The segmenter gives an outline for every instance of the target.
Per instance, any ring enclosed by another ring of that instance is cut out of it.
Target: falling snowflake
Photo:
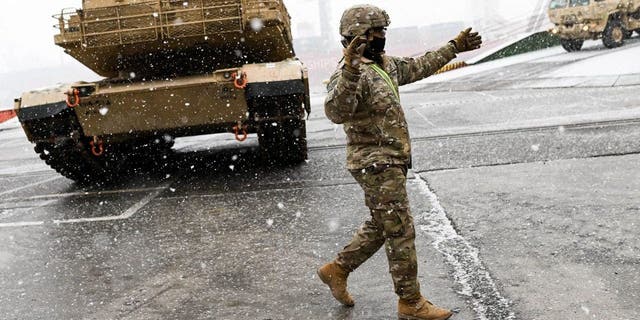
[[[586,315],[589,315],[590,313],[589,307],[588,309],[587,307],[583,305],[582,307],[581,305],[581,308]]]
[[[331,219],[328,223],[328,227],[330,232],[334,232],[338,229],[340,225],[338,220],[336,219]]]
[[[281,210],[282,210],[286,207],[285,206],[284,204],[280,202],[280,203],[277,204],[277,207]]]
[[[274,221],[273,219],[267,219],[266,222],[269,227],[271,227],[273,225]]]
[[[539,149],[540,145],[538,144],[533,145],[531,146],[531,150],[535,151],[539,151]]]
[[[250,21],[250,26],[253,31],[257,32],[261,31],[264,27],[264,23],[261,19],[257,18],[255,18]]]

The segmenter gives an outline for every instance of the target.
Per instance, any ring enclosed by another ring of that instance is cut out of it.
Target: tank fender
[[[49,118],[53,118],[58,116],[64,113],[68,108],[68,107],[65,101],[59,101],[61,102],[51,103],[40,105],[26,107],[22,107],[16,110],[17,112],[18,119],[22,122],[37,120],[41,120]]]
[[[297,94],[306,94],[306,88],[305,83],[301,78],[296,80],[288,80],[272,82],[267,82],[249,83],[246,88],[246,95],[247,99],[250,99],[264,97],[283,96]]]

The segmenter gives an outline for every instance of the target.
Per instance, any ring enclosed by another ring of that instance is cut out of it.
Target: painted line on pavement
[[[21,190],[35,186],[41,184],[55,180],[63,178],[62,176],[56,176],[51,178],[40,181],[22,186],[17,188],[1,192],[0,191],[0,196],[13,193]]]
[[[10,202],[29,201],[38,200],[57,199],[74,197],[93,196],[110,195],[114,194],[131,193],[137,193],[160,190],[166,190],[166,188],[160,187],[154,187],[152,188],[145,188],[123,189],[103,191],[78,192],[74,192],[57,194],[53,194],[41,195],[26,197],[17,197],[2,199],[0,203]]]
[[[32,222],[25,222],[5,223],[0,223],[0,228],[17,227],[39,226],[41,226],[45,224],[45,222],[43,221],[34,221]]]
[[[436,125],[432,122],[425,116],[416,108],[411,109],[411,110],[418,114],[424,121],[430,125],[435,128],[437,128],[437,125]]]
[[[130,207],[120,215],[114,216],[83,218],[59,220],[53,220],[52,223],[56,225],[92,222],[98,222],[122,220],[130,218],[138,212],[142,208],[158,196],[164,191],[168,189],[172,182],[168,182],[161,187],[153,188],[155,192],[152,192]],[[4,223],[0,223],[0,228],[18,227],[35,226],[40,226],[45,225],[45,221],[35,221],[31,222],[22,222]]]
[[[424,232],[434,239],[433,246],[437,251],[444,255],[446,261],[453,270],[453,277],[462,289],[459,293],[469,298],[472,303],[472,307],[479,320],[515,320],[515,315],[511,310],[511,301],[503,297],[499,291],[494,281],[479,257],[478,249],[474,248],[468,241],[458,234],[436,195],[430,188],[427,181],[417,172],[415,181],[421,192],[427,196],[432,206],[431,211],[420,213],[417,226]]]

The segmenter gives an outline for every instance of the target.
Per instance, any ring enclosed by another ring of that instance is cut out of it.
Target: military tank
[[[176,137],[218,133],[232,133],[239,142],[245,140],[248,134],[257,133],[262,157],[273,164],[301,162],[307,158],[305,115],[310,113],[309,89],[307,69],[295,56],[291,38],[290,17],[282,0],[82,0],[82,9],[64,9],[56,16],[58,33],[53,40],[68,54],[104,78],[95,82],[77,82],[44,90],[25,92],[15,103],[15,111],[29,140],[35,144],[35,150],[46,163],[66,177],[79,182],[95,181],[114,176],[136,156],[147,158],[166,155]]]

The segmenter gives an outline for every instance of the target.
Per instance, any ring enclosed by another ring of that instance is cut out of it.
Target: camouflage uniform
[[[372,219],[364,223],[347,246],[339,253],[336,263],[350,273],[370,257],[384,244],[396,293],[404,300],[415,300],[421,297],[417,277],[417,260],[414,242],[415,232],[406,191],[406,174],[411,162],[411,148],[408,128],[398,93],[398,86],[409,84],[427,77],[454,59],[457,51],[453,44],[448,44],[438,50],[417,58],[403,58],[383,56],[383,65],[379,66],[368,60],[360,65],[360,76],[341,67],[332,76],[328,86],[329,92],[325,102],[325,112],[330,120],[338,124],[343,124],[347,137],[347,167],[365,192],[365,204],[370,208]],[[376,71],[377,66],[387,73]],[[391,87],[387,80],[393,82]]]

